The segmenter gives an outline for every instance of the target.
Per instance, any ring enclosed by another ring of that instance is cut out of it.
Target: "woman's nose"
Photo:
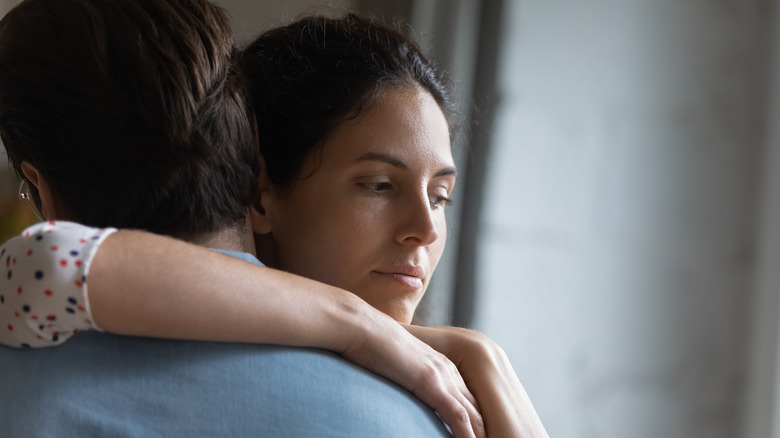
[[[431,205],[430,199],[425,193],[409,201],[398,213],[399,217],[399,226],[397,230],[396,240],[400,243],[406,243],[413,242],[423,246],[432,244],[438,240],[440,236],[440,228],[445,225],[437,223],[444,220],[443,213],[438,213]],[[436,217],[437,214],[442,214],[441,218]]]

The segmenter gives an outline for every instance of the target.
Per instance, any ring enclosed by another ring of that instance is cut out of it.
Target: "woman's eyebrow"
[[[456,167],[452,166],[448,166],[444,168],[443,168],[435,173],[433,177],[453,176],[457,177],[458,172]]]
[[[355,160],[356,162],[369,161],[378,161],[386,163],[403,170],[408,170],[408,165],[401,159],[392,155],[372,152],[370,152],[361,156]]]
[[[408,170],[409,166],[400,158],[392,155],[373,152],[369,152],[355,159],[355,162],[370,161],[377,161],[386,163],[403,170]],[[453,176],[457,176],[457,168],[453,166],[446,166],[435,173],[433,177]]]

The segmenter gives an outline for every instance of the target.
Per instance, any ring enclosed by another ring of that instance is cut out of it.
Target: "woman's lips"
[[[423,280],[425,277],[425,271],[421,268],[413,266],[398,266],[373,271],[376,273],[410,288],[419,289],[423,287]]]
[[[422,279],[416,277],[403,274],[395,273],[388,274],[382,274],[389,277],[393,280],[411,288],[418,289],[422,288],[423,284]]]

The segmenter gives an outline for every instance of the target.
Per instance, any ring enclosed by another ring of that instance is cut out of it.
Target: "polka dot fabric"
[[[87,294],[87,276],[90,263],[103,240],[116,230],[92,228],[69,222],[53,221],[34,225],[22,232],[21,236],[11,239],[0,247],[0,344],[20,348],[34,348],[52,346],[60,344],[79,331],[93,329],[100,330],[93,322]]]

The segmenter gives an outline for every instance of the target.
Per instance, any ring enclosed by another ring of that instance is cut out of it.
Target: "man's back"
[[[375,437],[450,436],[436,414],[405,390],[326,351],[277,346],[161,340],[118,336],[91,332],[79,334],[59,347],[35,350],[19,350],[0,347],[0,360],[3,370],[0,374],[0,432],[7,437],[205,437],[222,436],[349,437],[366,436]]]
[[[450,436],[444,425],[434,412],[406,390],[325,350],[281,346],[170,340],[123,336],[83,331],[57,347],[29,350],[0,347],[0,437],[212,437],[216,436],[323,437],[424,437]],[[218,250],[228,255],[260,266],[256,257],[246,253]]]

